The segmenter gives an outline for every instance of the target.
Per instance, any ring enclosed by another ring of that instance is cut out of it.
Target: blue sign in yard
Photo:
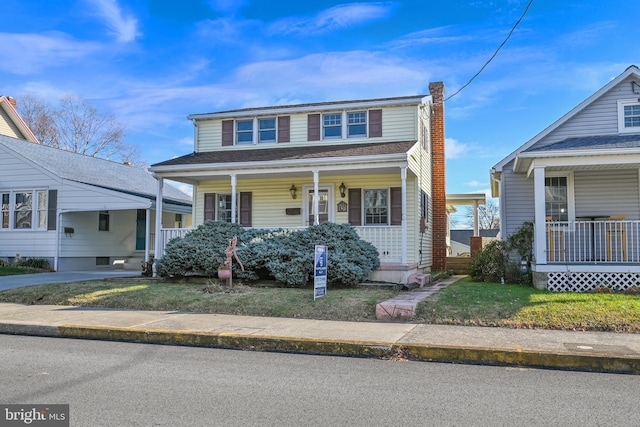
[[[326,246],[318,245],[315,246],[314,279],[314,300],[318,298],[326,295],[327,277],[327,250]]]

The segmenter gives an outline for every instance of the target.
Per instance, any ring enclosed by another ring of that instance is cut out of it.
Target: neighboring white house
[[[533,267],[535,286],[561,291],[586,291],[603,285],[620,289],[640,285],[640,68],[631,65],[624,72],[494,166],[491,172],[493,197],[500,197],[501,237],[506,238],[528,221],[534,223],[535,237]]]
[[[198,225],[209,219],[237,222],[246,227],[273,228],[300,228],[328,221],[353,225],[360,236],[378,247],[382,266],[371,279],[406,283],[411,275],[444,268],[446,260],[446,211],[445,202],[443,84],[431,83],[429,95],[263,107],[193,115],[189,117],[195,125],[195,152],[156,164],[150,168],[157,176],[194,185],[194,224]]]
[[[141,260],[149,259],[154,243],[153,232],[155,220],[157,181],[150,173],[135,167],[40,145],[5,97],[0,98],[0,259],[13,261],[17,258],[45,258],[57,271],[104,268],[124,268],[140,269]],[[162,210],[162,224],[167,227],[191,226],[191,198],[171,186],[165,186]]]

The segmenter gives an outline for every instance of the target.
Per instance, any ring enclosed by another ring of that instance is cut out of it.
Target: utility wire
[[[470,80],[454,93],[445,99],[444,102],[449,100],[458,94],[464,89],[471,84],[472,81],[482,73],[482,72],[488,65],[497,55],[500,50],[504,46],[511,36],[519,24],[527,13],[530,7],[534,0],[530,0],[521,16],[512,28],[503,42],[499,46],[493,54],[485,63],[480,69]]]

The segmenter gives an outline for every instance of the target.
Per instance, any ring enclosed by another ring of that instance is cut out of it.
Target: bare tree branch
[[[139,166],[146,166],[143,161],[136,146],[126,143],[125,138],[126,126],[113,115],[101,112],[89,102],[78,96],[70,94],[60,99],[56,107],[52,107],[44,101],[32,95],[25,95],[18,103],[19,112],[27,124],[35,134],[41,144],[94,157],[124,162],[130,162]]]

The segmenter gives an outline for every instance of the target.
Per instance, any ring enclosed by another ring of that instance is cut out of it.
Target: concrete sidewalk
[[[172,312],[143,311],[0,303],[0,333],[194,346],[264,351],[274,351],[364,357],[507,365],[640,374],[640,334],[629,334],[540,330],[524,330],[500,328],[372,322],[347,322]]]

